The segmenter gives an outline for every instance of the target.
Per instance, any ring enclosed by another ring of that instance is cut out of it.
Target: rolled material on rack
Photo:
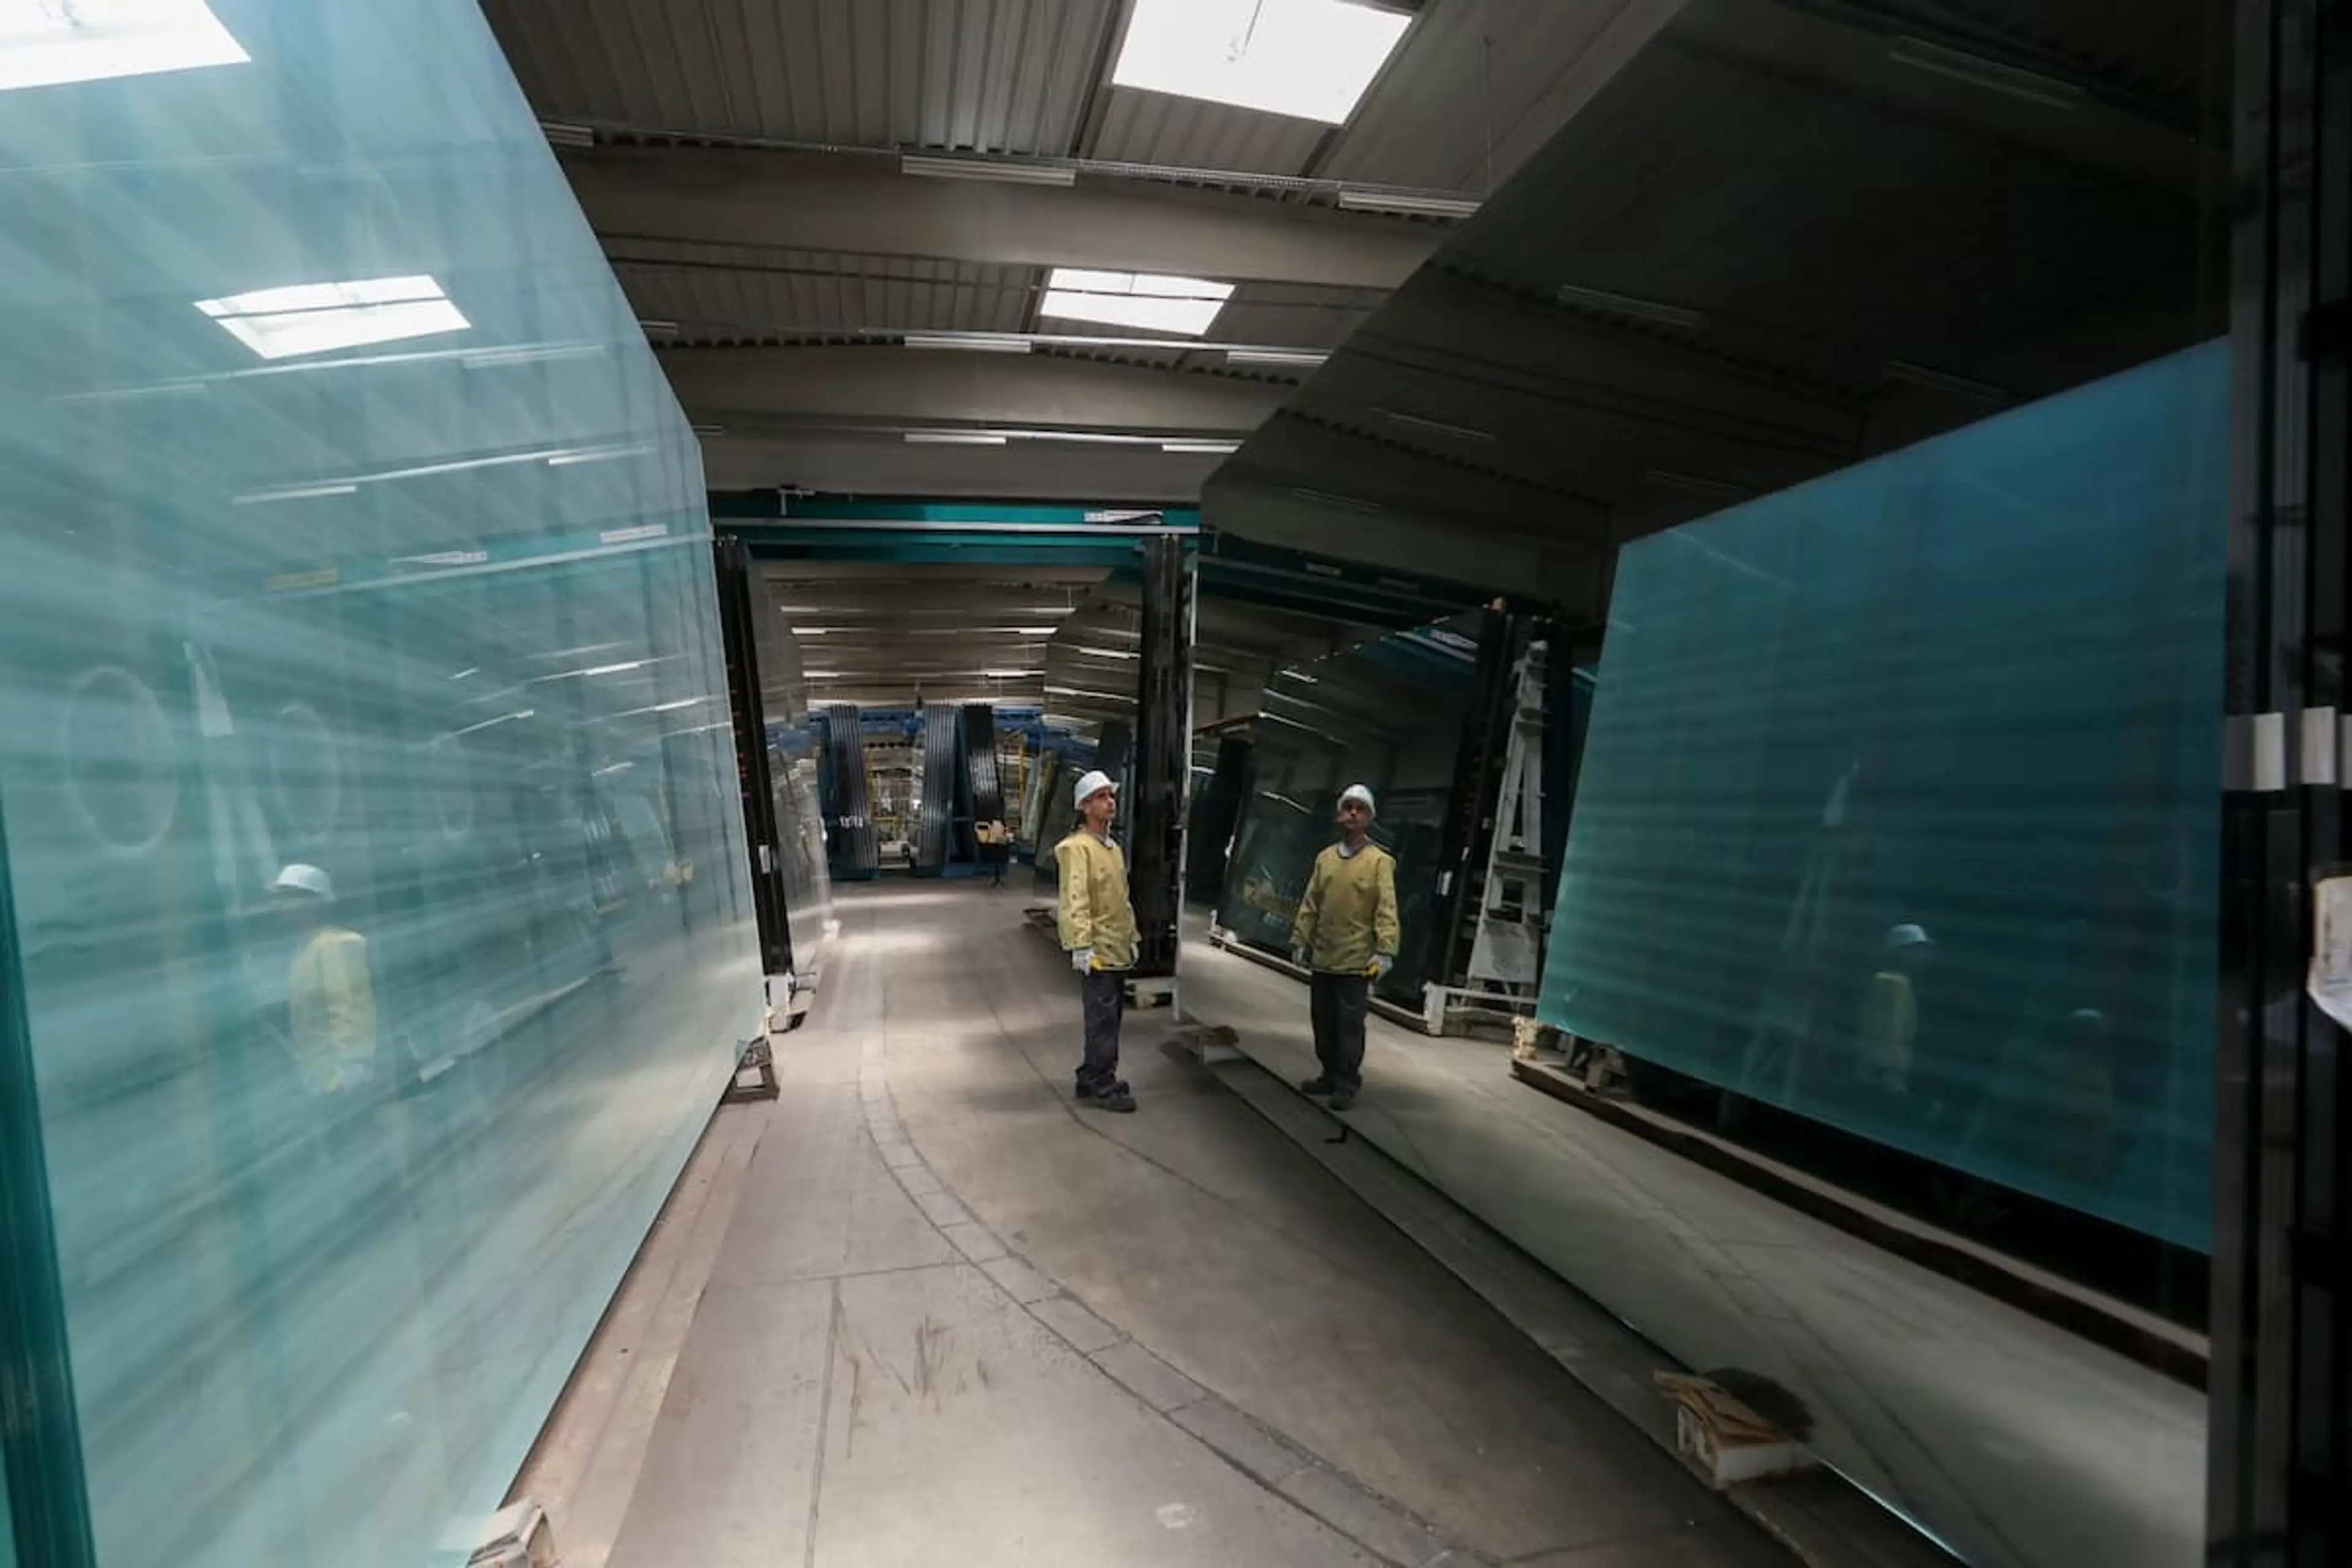
[[[982,850],[978,837],[979,824],[1002,822],[1006,812],[992,705],[973,702],[963,707],[961,719],[968,824],[965,831],[975,858],[984,862],[1006,853],[1003,845]]]
[[[825,732],[825,767],[821,786],[828,828],[828,861],[835,878],[869,879],[878,874],[879,861],[866,763],[862,714],[855,704],[828,704],[819,710]]]
[[[914,868],[919,875],[940,875],[949,860],[961,752],[958,708],[929,703],[921,710],[922,754],[922,796],[914,847]]]

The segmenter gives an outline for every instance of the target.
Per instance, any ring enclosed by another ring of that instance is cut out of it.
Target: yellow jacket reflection
[[[296,865],[283,870],[273,889],[288,910],[310,931],[292,961],[289,976],[289,1041],[303,1086],[312,1093],[333,1093],[361,1087],[372,1073],[377,1046],[377,1018],[364,938],[328,921],[332,883],[317,868]]]

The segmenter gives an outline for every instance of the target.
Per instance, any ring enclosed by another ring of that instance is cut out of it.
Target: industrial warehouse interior
[[[2352,616],[2352,11],[2315,0],[0,0],[0,1568],[2312,1568],[2352,1561],[2352,1334],[2341,1031],[2352,1025],[2352,742],[2343,641]]]

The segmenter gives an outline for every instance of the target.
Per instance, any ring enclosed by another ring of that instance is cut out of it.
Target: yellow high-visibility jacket
[[[1126,970],[1135,963],[1138,931],[1123,855],[1118,846],[1082,828],[1062,840],[1055,849],[1059,883],[1058,934],[1065,950],[1093,949],[1097,967],[1108,970]]]
[[[373,1066],[377,1042],[376,1012],[364,939],[354,931],[331,928],[319,931],[294,958],[289,973],[289,1006],[292,1047],[299,1076],[308,1089],[323,1094],[356,1086]]]
[[[1324,973],[1363,973],[1377,954],[1396,955],[1401,938],[1392,856],[1370,841],[1352,856],[1343,856],[1338,844],[1325,847],[1318,856],[1294,920],[1292,946],[1307,950],[1311,968]]]

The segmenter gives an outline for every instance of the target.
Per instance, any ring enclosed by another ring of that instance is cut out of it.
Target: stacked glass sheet
[[[2175,1244],[2201,1248],[2208,1236],[2216,957],[2227,360],[2219,344],[2179,356],[1626,548],[1619,571],[1563,871],[1541,1005],[1546,1020],[1703,1082]]]
[[[1381,994],[1416,1009],[1436,952],[1434,914],[1443,822],[1450,799],[1462,727],[1475,705],[1478,616],[1473,613],[1433,626],[1395,635],[1276,677],[1252,733],[1248,795],[1240,811],[1218,910],[1219,924],[1243,941],[1277,953],[1287,952],[1292,920],[1317,853],[1338,838],[1336,810],[1338,794],[1350,784],[1364,783],[1375,795],[1378,809],[1371,837],[1393,854],[1403,938],[1399,962],[1381,985]]]
[[[41,1148],[12,1141],[9,1160],[41,1161],[54,1215],[55,1257],[18,1248],[9,1267],[59,1276],[100,1560],[110,1568],[445,1561],[497,1507],[723,1088],[762,1006],[697,445],[472,0],[379,5],[174,4],[9,7],[7,54],[28,70],[0,85],[0,819],[17,942],[0,967],[38,1101]]]

